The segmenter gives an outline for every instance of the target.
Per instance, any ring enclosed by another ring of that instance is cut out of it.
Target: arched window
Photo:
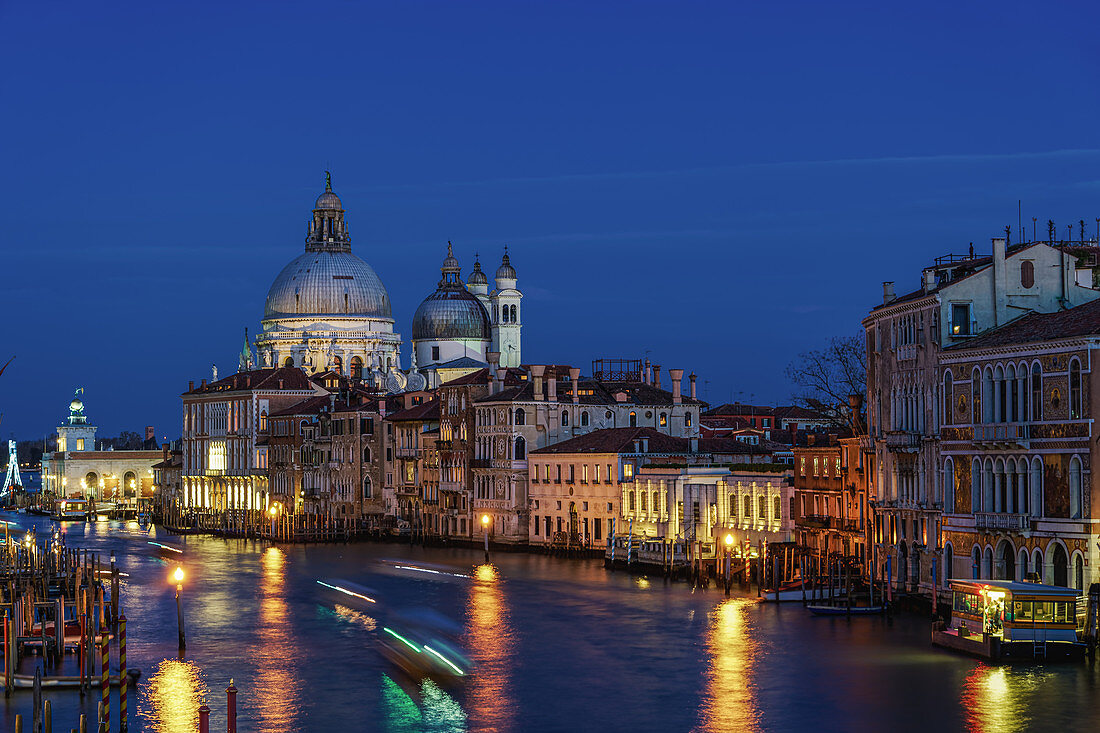
[[[363,364],[362,359],[358,356],[353,356],[350,362],[350,376],[355,379],[358,379],[362,377],[362,368]]]
[[[981,576],[980,572],[981,568],[981,551],[979,547],[975,546],[972,551],[971,559],[972,565],[971,571],[972,575],[972,579],[979,580]]]
[[[951,513],[954,512],[955,498],[955,482],[953,462],[951,458],[947,458],[944,463],[943,474],[943,499],[945,512]]]
[[[742,497],[743,500],[742,503],[743,514],[745,518],[751,518],[752,514],[752,510],[751,497],[747,494]]]
[[[1024,260],[1021,264],[1021,284],[1023,288],[1028,289],[1034,286],[1034,263],[1030,260]]]
[[[644,512],[648,511],[647,507],[648,499],[648,492],[644,491],[639,491],[640,497],[641,511]]]
[[[518,323],[517,309],[517,305],[510,305],[510,322],[514,323]]]
[[[1037,456],[1032,459],[1031,468],[1030,486],[1031,496],[1031,516],[1036,517],[1040,517],[1044,515],[1043,502],[1043,462],[1041,457]]]
[[[944,374],[943,389],[943,408],[942,410],[943,424],[947,425],[954,424],[953,416],[954,412],[953,407],[953,379],[951,371],[947,370]]]
[[[561,414],[561,424],[564,428],[569,425],[569,414],[567,410],[563,410]]]
[[[729,497],[729,515],[732,519],[737,516],[738,500],[737,495],[731,494]]]
[[[659,416],[659,427],[667,427],[667,413],[662,412]]]
[[[1064,547],[1060,544],[1056,544],[1051,555],[1051,559],[1053,579],[1053,584],[1057,586],[1067,587],[1069,580],[1069,560]]]
[[[1081,363],[1076,359],[1072,359],[1069,367],[1070,401],[1070,419],[1081,419],[1083,414],[1082,403],[1082,384]]]
[[[1040,549],[1036,549],[1033,554],[1030,572],[1036,575],[1039,582],[1047,582],[1047,575],[1044,563],[1044,557],[1043,553]]]
[[[758,511],[757,518],[760,520],[767,520],[767,497],[762,495],[758,497]]]
[[[993,579],[993,567],[994,563],[993,556],[993,552],[992,548],[987,546],[985,549],[982,560],[982,573],[981,578],[988,580]]]
[[[363,450],[363,462],[369,464],[372,459],[372,455],[370,447],[366,446]]]
[[[332,367],[332,371],[342,375],[342,370],[343,364],[341,356],[334,356],[333,361]]]
[[[652,491],[652,504],[651,504],[653,512],[659,512],[659,491]]]
[[[692,413],[689,411],[684,414],[684,426],[689,429],[692,425]]]
[[[982,383],[982,379],[981,372],[976,368],[972,371],[971,380],[971,419],[973,424],[978,424],[982,422],[982,399],[981,395]]]
[[[260,416],[259,428],[260,432],[267,432],[267,411],[262,409]]]
[[[635,511],[635,502],[636,502],[634,489],[628,492],[628,507],[631,512]]]
[[[1080,518],[1082,511],[1082,466],[1080,458],[1074,455],[1071,459],[1069,469],[1069,486],[1070,518]]]
[[[1073,573],[1074,581],[1074,586],[1078,591],[1083,591],[1084,582],[1083,561],[1081,554],[1076,554],[1074,558],[1074,569]]]
[[[777,496],[778,497],[774,497],[773,504],[773,514],[772,518],[775,522],[781,520],[782,502],[781,497]]]
[[[514,455],[515,460],[526,460],[526,447],[525,440],[522,436],[515,438]]]
[[[525,412],[523,408],[516,408],[514,418],[515,416],[514,425],[525,425]]]
[[[370,499],[372,496],[372,484],[370,476],[365,476],[363,480],[363,499]]]
[[[632,411],[629,414],[629,427],[637,427],[637,417],[636,412]]]
[[[586,411],[582,411],[580,417],[580,422],[581,426],[589,426],[589,413]]]
[[[982,499],[982,474],[981,463],[979,459],[975,458],[972,462],[971,471],[971,513],[983,512]]]
[[[1031,421],[1041,421],[1043,417],[1042,367],[1037,361],[1032,365],[1031,374]]]
[[[288,368],[294,366],[294,362],[293,357],[289,356],[284,359],[283,366]]]

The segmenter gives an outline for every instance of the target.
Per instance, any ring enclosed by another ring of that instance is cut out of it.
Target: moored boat
[[[806,608],[816,615],[821,616],[877,615],[881,614],[885,611],[883,606],[852,606],[848,607],[844,606],[824,605],[808,605]]]
[[[52,518],[58,521],[83,521],[87,519],[89,508],[89,504],[88,500],[77,497],[60,499],[55,505],[54,511],[51,513]]]

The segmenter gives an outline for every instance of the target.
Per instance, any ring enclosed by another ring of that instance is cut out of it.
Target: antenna
[[[1024,242],[1023,241],[1022,214],[1022,200],[1018,199],[1018,235],[1020,239],[1020,243]]]
[[[1037,217],[1032,217],[1033,227],[1033,231],[1032,242],[1036,241],[1036,227]]]

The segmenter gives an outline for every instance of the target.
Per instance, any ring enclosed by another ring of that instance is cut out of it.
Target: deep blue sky
[[[1,434],[29,438],[51,431],[78,384],[102,436],[155,423],[159,435],[179,435],[179,394],[190,380],[233,371],[244,327],[258,328],[267,288],[282,266],[301,251],[310,209],[328,167],[347,210],[354,251],[372,264],[391,293],[398,330],[408,336],[413,310],[434,287],[448,238],[465,268],[478,250],[490,274],[508,243],[524,289],[524,361],[589,364],[594,357],[644,355],[665,366],[696,370],[705,398],[783,401],[792,394],[782,370],[796,354],[832,336],[852,333],[889,278],[904,292],[919,285],[920,267],[934,256],[987,243],[1018,215],[1066,222],[1100,217],[1097,9],[1092,3],[759,3],[446,2],[166,3],[0,2],[0,232],[7,317],[1,356],[18,355],[0,381]]]

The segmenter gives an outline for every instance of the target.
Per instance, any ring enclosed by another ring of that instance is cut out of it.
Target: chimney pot
[[[194,384],[193,380],[189,380],[189,385],[188,390],[189,392],[194,390]]]
[[[653,368],[653,376],[654,374],[652,385],[656,387],[656,388],[660,388],[661,384],[660,375],[661,366],[654,363]]]
[[[690,397],[693,401],[697,399],[696,394],[696,385],[697,375],[693,372],[689,375],[690,387]]]
[[[550,402],[557,402],[558,398],[557,393],[557,382],[558,376],[555,368],[551,367],[547,376],[547,400]]]
[[[681,386],[683,375],[683,369],[669,369],[669,376],[671,380],[672,392],[673,404],[682,404]]]
[[[546,369],[546,365],[531,365],[530,369],[533,378],[534,388],[534,397],[535,401],[542,401],[543,397],[544,377]]]
[[[570,368],[569,372],[572,394],[572,400],[574,404],[579,404],[579,388],[580,368]]]
[[[206,385],[206,380],[207,379],[203,378],[200,383],[200,388],[204,388]]]
[[[883,304],[887,304],[896,299],[893,281],[885,281],[883,284]]]

